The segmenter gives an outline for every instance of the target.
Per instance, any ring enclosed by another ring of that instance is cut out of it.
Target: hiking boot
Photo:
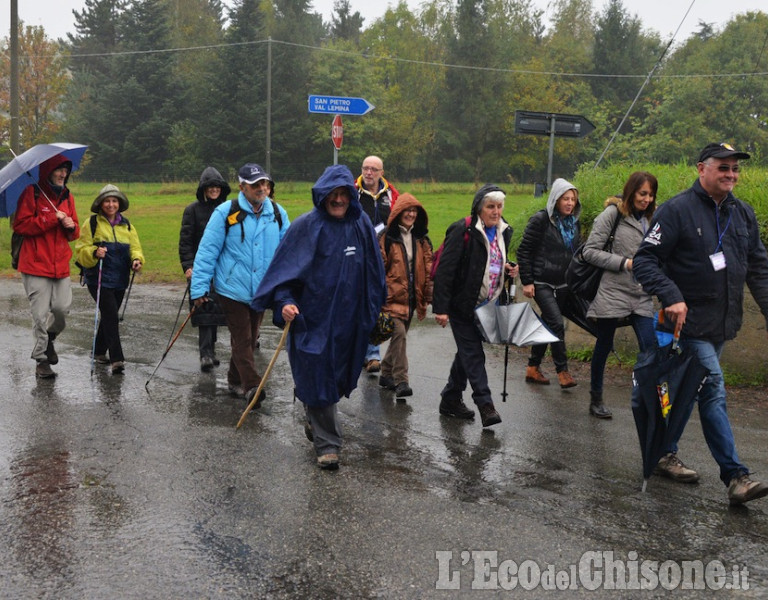
[[[111,364],[111,373],[114,375],[121,374],[123,373],[125,369],[125,365],[124,361],[116,361]]]
[[[601,419],[612,419],[612,413],[603,403],[602,392],[598,392],[590,391],[590,402],[589,411],[591,415]]]
[[[396,386],[395,385],[394,379],[390,376],[385,375],[381,375],[379,379],[379,386],[388,390],[395,390]]]
[[[94,361],[99,364],[109,364],[110,362],[106,354],[96,354],[94,357]]]
[[[440,414],[446,416],[456,418],[469,420],[470,419],[474,419],[475,415],[474,411],[468,408],[465,404],[462,399],[452,400],[447,400],[443,398],[440,403],[439,410]]]
[[[380,372],[381,368],[380,360],[373,359],[366,362],[365,367],[366,372],[371,373],[375,373]]]
[[[245,399],[248,405],[252,401],[259,387],[254,387],[249,390],[245,395]],[[251,410],[257,409],[266,398],[266,393],[264,389],[262,389],[257,400]]]
[[[201,371],[208,372],[212,370],[214,366],[214,362],[212,357],[208,356],[205,356],[200,358]]]
[[[748,474],[745,473],[737,477],[733,478],[730,482],[728,489],[728,498],[731,505],[739,505],[749,501],[763,497],[768,495],[768,484],[763,483],[751,480]]]
[[[694,483],[699,480],[699,476],[697,472],[685,466],[683,462],[678,458],[676,453],[669,453],[661,458],[655,468],[654,473],[658,475],[664,476],[679,482],[688,483]]]
[[[573,378],[568,371],[562,371],[557,373],[560,386],[563,389],[571,388],[576,386],[577,384]]]
[[[47,346],[45,352],[47,358],[47,362],[51,365],[55,365],[60,361],[54,347],[53,343],[57,335],[58,334],[48,332],[48,341]]]
[[[528,366],[526,369],[525,381],[529,383],[539,384],[544,385],[549,385],[550,383],[549,379],[546,378],[541,371],[539,366]]]
[[[218,366],[221,364],[219,359],[214,355],[212,358],[212,361],[214,366]]]
[[[329,454],[325,454],[317,457],[317,463],[319,467],[324,470],[338,470],[339,466],[339,462],[338,455],[333,453]]]
[[[407,382],[400,382],[395,388],[395,397],[405,397],[412,396],[413,392],[411,388]]]
[[[488,402],[479,406],[478,409],[480,414],[483,427],[489,427],[496,424],[501,423],[501,418],[499,414],[496,410],[492,402]]]
[[[37,361],[35,376],[44,379],[53,378],[57,375],[51,368],[50,363],[46,361]]]

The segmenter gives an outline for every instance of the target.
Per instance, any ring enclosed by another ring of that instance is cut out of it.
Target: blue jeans
[[[597,393],[601,393],[603,389],[604,371],[607,358],[613,347],[614,337],[619,319],[597,319],[597,329],[598,333],[593,352],[591,363],[591,383],[590,390]],[[656,346],[656,336],[652,318],[633,314],[629,318],[637,339],[640,352]]]
[[[366,363],[371,360],[375,360],[379,361],[381,360],[380,353],[380,345],[373,345],[369,344],[367,347],[366,353],[364,361]]]
[[[748,474],[749,470],[740,461],[735,446],[734,438],[727,414],[724,380],[719,360],[723,347],[723,342],[715,343],[698,339],[684,338],[680,345],[691,349],[708,372],[707,377],[696,398],[699,406],[699,412],[704,436],[713,457],[720,467],[720,478],[727,486],[733,478],[743,474]],[[667,451],[676,452],[679,439],[683,429]],[[687,421],[693,409],[692,403],[685,421]]]

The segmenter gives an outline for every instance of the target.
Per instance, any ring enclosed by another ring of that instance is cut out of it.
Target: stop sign
[[[337,114],[334,117],[332,122],[331,137],[334,146],[336,150],[340,150],[342,146],[343,138],[343,128],[341,116]]]

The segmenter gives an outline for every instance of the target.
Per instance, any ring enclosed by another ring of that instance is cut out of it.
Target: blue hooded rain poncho
[[[327,168],[312,188],[314,210],[299,217],[292,223],[281,243],[258,289],[251,305],[254,310],[261,311],[271,307],[275,326],[285,327],[281,312],[284,305],[295,304],[300,311],[293,323],[288,342],[288,351],[297,397],[307,405],[321,407],[336,403],[355,389],[364,360],[368,340],[386,296],[384,268],[374,229],[369,218],[363,212],[350,170],[341,164]],[[350,197],[349,208],[343,218],[337,219],[327,214],[324,202],[329,193],[339,187],[347,187]]]

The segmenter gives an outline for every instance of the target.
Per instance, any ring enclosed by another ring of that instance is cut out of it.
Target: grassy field
[[[146,267],[137,282],[179,282],[183,277],[178,258],[178,238],[182,213],[186,205],[195,200],[196,183],[117,183],[130,199],[130,207],[126,214],[138,231],[147,261]],[[580,198],[583,205],[582,220],[586,232],[597,214],[601,211],[606,196],[621,192],[625,180],[632,171],[643,169],[656,174],[659,180],[659,201],[663,200],[691,185],[697,174],[691,165],[641,165],[614,165],[597,171],[585,168],[577,173],[574,182],[580,189]],[[413,193],[428,211],[430,237],[436,249],[441,243],[448,225],[468,214],[477,185],[469,183],[457,184],[427,182],[395,183],[400,191]],[[507,193],[504,216],[514,229],[511,257],[512,259],[528,219],[534,212],[545,206],[546,197],[533,198],[533,185],[501,184]],[[747,168],[742,172],[736,195],[750,203],[756,211],[764,241],[768,241],[768,196],[764,193],[768,185],[768,170]],[[286,210],[291,220],[311,209],[311,183],[277,182],[276,199]],[[78,182],[76,174],[70,181],[70,188],[75,196],[80,224],[90,216],[90,205],[104,183]],[[12,276],[15,272],[10,267],[10,228],[8,219],[0,219],[0,276]],[[77,272],[73,264],[73,275]]]
[[[126,215],[138,232],[147,262],[137,282],[170,282],[183,280],[178,254],[178,239],[183,209],[195,199],[196,184],[131,183],[118,185],[126,194],[131,204]],[[397,186],[400,191],[413,193],[425,207],[429,215],[430,237],[435,247],[441,243],[448,225],[469,213],[476,186],[469,184],[442,185],[438,184],[417,183]],[[545,202],[544,198],[533,199],[533,186],[506,186],[508,194],[505,206],[505,216],[515,228],[515,234],[521,234],[529,215]],[[291,219],[312,209],[311,183],[277,183],[275,198],[285,209]],[[75,197],[80,225],[90,216],[90,205],[104,183],[81,183],[70,180],[70,188]],[[10,228],[8,219],[0,219],[0,276],[11,276],[15,273],[10,266]],[[72,275],[78,273],[73,260]]]

